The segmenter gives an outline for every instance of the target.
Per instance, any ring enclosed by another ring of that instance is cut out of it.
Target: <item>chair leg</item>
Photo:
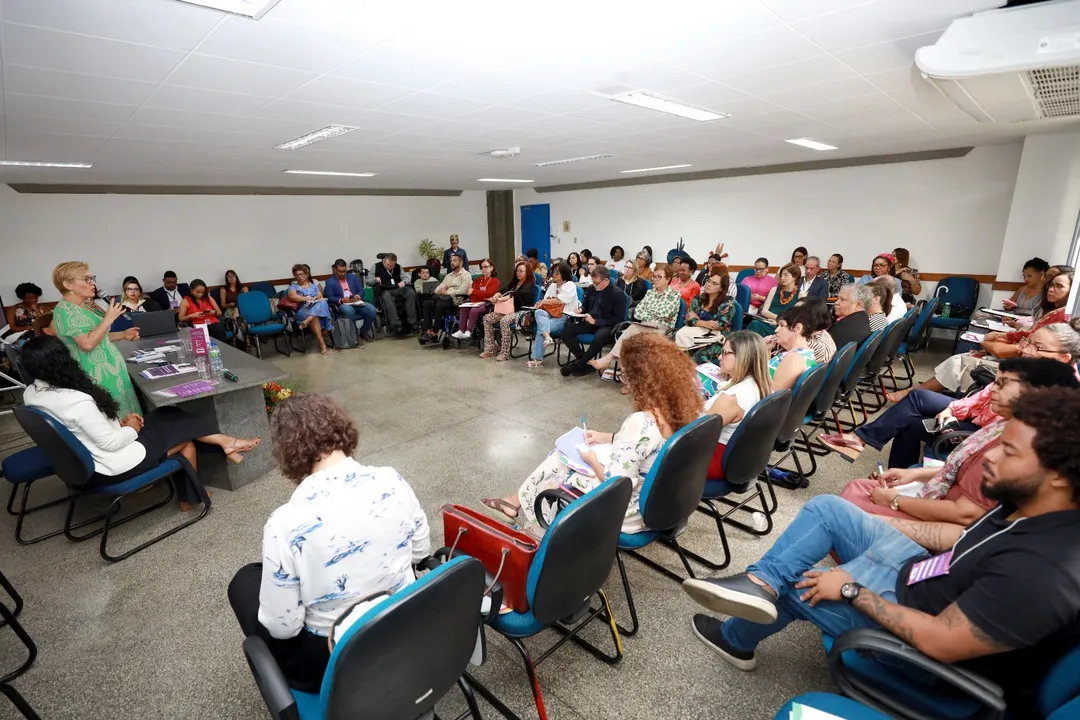
[[[464,720],[464,718],[472,718],[475,720],[481,720],[481,715],[472,686],[471,686],[464,676],[458,679],[457,684],[463,695],[467,706],[467,710],[457,717],[456,720]]]
[[[766,536],[771,532],[773,525],[772,516],[777,507],[777,500],[774,488],[766,472],[764,475],[765,489],[762,488],[762,479],[756,480],[756,488],[753,494],[740,502],[736,502],[725,497],[716,499],[730,507],[722,515],[710,501],[705,501],[710,507],[712,511],[717,513],[728,524],[752,535],[759,536]],[[760,512],[766,517],[766,526],[762,531],[730,517],[737,511],[741,511],[751,513]],[[756,509],[748,505],[756,498],[761,498],[761,509]],[[708,511],[703,510],[707,515]]]
[[[473,677],[470,673],[467,672],[462,676],[466,683],[502,716],[507,720],[523,720],[507,706],[485,686]],[[462,720],[465,714],[459,716],[458,720]]]
[[[724,569],[730,564],[731,558],[730,548],[722,520],[718,513],[705,513],[710,515],[715,521],[723,552],[723,560],[719,562],[712,561],[705,557],[689,550],[683,550],[685,554],[698,563],[713,571],[719,571]],[[690,577],[694,577],[692,573]]]
[[[14,617],[18,616],[24,607],[24,602],[21,596],[2,572],[0,572],[0,585],[14,602],[14,609],[9,612]],[[6,626],[7,622],[0,622],[0,627]]]
[[[616,557],[625,598],[626,598],[631,620],[631,626],[629,630],[617,624],[616,626],[619,633],[626,637],[633,637],[638,631],[640,626],[635,604],[632,594],[624,561],[622,555],[624,551],[616,551]]]
[[[9,626],[26,648],[28,653],[27,659],[18,667],[0,677],[0,685],[8,683],[21,675],[30,668],[36,659],[37,653],[37,647],[33,640],[17,620],[15,616],[4,604],[0,602],[0,616],[4,621],[4,625]],[[11,592],[10,587],[5,578],[5,589]]]
[[[103,559],[109,562],[119,562],[203,519],[210,510],[211,504],[205,494],[202,499],[202,509],[198,515],[123,553],[119,555],[112,555],[108,552],[107,545],[110,526],[110,519],[119,507],[119,503],[123,496],[116,499],[110,506],[106,513],[105,522],[102,531],[99,551]],[[170,476],[167,480],[169,488],[169,494],[164,502],[133,514],[112,525],[120,524],[159,507],[169,502],[174,494],[174,481]],[[185,460],[180,461],[190,473],[190,468]]]
[[[589,607],[583,617],[571,627],[561,622],[550,627],[564,636],[549,647],[534,660],[534,665],[538,665],[549,657],[563,645],[568,640],[590,653],[594,657],[609,665],[615,665],[622,661],[623,655],[623,648],[620,636],[606,596],[602,589],[597,592],[600,603],[599,607]],[[605,653],[593,644],[580,637],[580,632],[588,625],[598,617],[607,622],[615,650],[613,654]]]
[[[520,639],[514,638],[509,638],[511,642],[518,651],[523,661],[530,682],[539,719],[540,720],[547,720],[547,714],[536,672],[534,663],[528,650]]]
[[[22,715],[27,720],[40,720],[40,718],[33,709],[15,688],[3,682],[0,686],[0,693],[7,697],[12,704]]]
[[[135,493],[129,493],[115,499],[106,513],[100,516],[86,520],[76,524],[71,524],[76,503],[80,495],[71,495],[70,502],[64,528],[64,535],[72,542],[81,542],[92,538],[104,533],[105,526],[92,531],[83,535],[77,535],[70,531],[104,520],[108,521],[109,512],[115,513],[121,506],[123,499]],[[174,493],[172,483],[167,483],[168,495],[161,501],[108,524],[113,528],[162,507],[171,501]]]
[[[23,538],[22,531],[25,516],[34,512],[66,502],[68,498],[61,498],[31,507],[27,507],[29,493],[32,482],[23,483],[23,488],[18,512],[12,512],[12,502],[15,498],[17,486],[13,486],[11,497],[8,504],[8,513],[17,516],[15,534],[17,542],[21,545],[31,545],[58,535],[63,532],[63,528],[31,538]]]

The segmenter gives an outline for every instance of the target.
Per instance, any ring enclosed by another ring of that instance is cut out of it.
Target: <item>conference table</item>
[[[237,383],[219,377],[213,390],[190,397],[164,396],[153,393],[184,383],[200,379],[197,372],[151,380],[143,378],[139,373],[152,365],[127,363],[129,374],[141,397],[143,407],[146,412],[168,406],[179,406],[192,415],[203,419],[216,431],[236,437],[261,437],[262,441],[255,449],[244,454],[243,463],[231,463],[218,448],[198,444],[198,475],[205,485],[234,491],[265,474],[274,466],[269,428],[262,387],[265,382],[282,380],[288,375],[272,365],[224,343],[218,343],[224,366],[238,377]],[[130,341],[116,341],[116,345],[126,359],[133,351],[179,343],[178,334],[171,334]]]

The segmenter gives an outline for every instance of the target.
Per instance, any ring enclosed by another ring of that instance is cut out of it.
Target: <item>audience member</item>
[[[423,299],[429,293],[425,293],[424,288],[425,284],[433,280],[432,275],[432,268],[426,265],[415,268],[413,275],[414,277],[412,284],[417,297],[421,298],[421,308]]]
[[[248,292],[249,288],[240,281],[236,272],[230,269],[226,271],[224,278],[225,282],[219,289],[218,305],[226,318],[236,318],[238,314],[238,298],[241,293]]]
[[[747,285],[751,291],[751,297],[750,304],[752,313],[760,310],[770,291],[778,285],[777,278],[768,275],[769,262],[767,258],[761,257],[754,262],[754,274],[743,279],[742,284]]]
[[[433,299],[425,300],[422,308],[424,333],[419,337],[420,345],[437,341],[446,317],[456,311],[457,307],[468,298],[471,292],[472,280],[470,273],[462,266],[460,256],[455,255],[450,258],[450,270],[436,288]]]
[[[567,348],[570,358],[568,363],[559,370],[564,377],[572,374],[579,377],[589,374],[592,370],[587,362],[597,356],[608,343],[612,342],[615,325],[625,320],[627,296],[611,283],[609,274],[602,269],[595,269],[591,277],[592,283],[585,291],[581,309],[582,315],[567,322],[560,336]],[[577,336],[586,334],[593,335],[593,339],[587,349],[583,348]],[[665,269],[658,268],[653,274],[654,286],[660,272],[664,269],[664,279],[668,278]]]
[[[190,289],[187,284],[178,284],[176,272],[169,270],[163,274],[162,286],[150,293],[151,297],[161,309],[171,309],[178,314],[180,304],[184,298],[190,295]]]
[[[632,305],[635,305],[641,301],[649,288],[647,281],[637,276],[635,264],[627,262],[624,266],[623,272],[617,283],[617,288],[630,296]]]
[[[373,339],[374,325],[377,313],[373,305],[363,301],[363,286],[359,278],[354,274],[348,273],[345,259],[338,258],[332,266],[333,277],[326,281],[324,292],[328,304],[336,306],[345,317],[354,322],[360,322],[359,337]]]
[[[571,252],[567,257],[567,262],[573,274],[573,282],[577,283],[583,279],[586,273],[586,270],[583,265],[580,256],[577,252]]]
[[[275,455],[284,476],[298,485],[287,503],[274,511],[266,522],[259,562],[242,567],[229,584],[228,599],[244,635],[262,637],[292,689],[318,694],[331,655],[328,640],[338,620],[355,605],[381,593],[392,594],[415,582],[414,565],[429,555],[431,547],[428,520],[410,485],[392,468],[364,466],[351,457],[358,444],[358,431],[346,409],[326,396],[298,394],[277,406],[270,422]]]
[[[540,277],[545,289],[550,281],[548,265],[543,262],[537,263],[536,272]]]
[[[806,307],[796,307],[782,313],[778,319],[773,343],[782,350],[771,358],[768,365],[774,391],[792,388],[802,373],[818,365],[813,349],[809,348],[809,340],[812,334],[812,318]]]
[[[1050,387],[1080,388],[1074,368],[1049,358],[1011,358],[1001,363],[994,382],[990,386],[990,407],[995,419],[963,440],[949,455],[942,467],[893,467],[870,479],[854,480],[845,487],[841,496],[871,514],[911,519],[966,524],[977,519],[997,503],[983,495],[980,488],[986,454],[997,445],[1006,421],[1012,418],[1011,405],[1017,398],[1034,389]]]
[[[463,268],[468,269],[469,265],[468,257],[466,252],[460,245],[458,234],[451,234],[449,240],[449,247],[444,252],[442,260],[442,267],[448,270],[451,266],[451,258],[455,256],[460,257]]]
[[[1041,258],[1035,257],[1026,262],[1022,269],[1023,285],[1019,288],[1008,298],[1003,301],[1003,308],[1010,312],[1023,315],[1030,315],[1040,304],[1042,300],[1042,292],[1045,281],[1045,274],[1049,269],[1049,264]]]
[[[118,403],[118,415],[124,417],[142,412],[129,376],[125,358],[112,342],[116,339],[136,340],[139,336],[138,329],[133,327],[121,332],[110,333],[112,323],[124,313],[122,306],[111,299],[107,310],[102,312],[92,303],[97,294],[96,279],[85,262],[73,261],[59,264],[54,268],[52,277],[54,285],[62,297],[53,310],[53,325],[57,335],[64,343],[72,356],[95,383],[105,389]]]
[[[775,332],[775,322],[780,314],[794,307],[799,299],[799,286],[801,275],[799,267],[790,263],[783,266],[777,274],[778,283],[768,291],[766,298],[760,309],[759,315],[750,322],[747,329],[764,337],[771,335]]]
[[[697,348],[692,355],[696,363],[712,362],[718,363],[725,343],[725,339],[731,331],[736,311],[736,301],[727,294],[732,279],[725,273],[720,275],[711,275],[704,285],[702,294],[693,299],[687,312],[684,327],[677,331],[675,340],[680,349],[689,350]],[[701,342],[709,342],[702,348]]]
[[[622,476],[629,478],[633,487],[622,529],[622,533],[637,533],[645,529],[638,502],[643,482],[665,441],[677,431],[699,417],[702,410],[702,399],[697,390],[695,365],[669,340],[653,333],[629,338],[622,349],[622,372],[626,375],[636,411],[627,418],[616,433],[589,430],[585,437],[587,445],[610,445],[610,460],[606,465],[600,462],[596,452],[588,449],[581,452],[581,459],[591,468],[589,474],[572,470],[561,461],[559,451],[553,451],[526,479],[517,492],[503,498],[485,498],[483,504],[522,524],[536,524],[535,501],[540,492],[566,485],[583,492],[592,490],[608,478]]]
[[[13,328],[19,330],[26,330],[32,328],[35,320],[44,312],[38,305],[39,299],[43,293],[40,287],[33,283],[20,283],[16,288],[15,293],[19,301],[14,307]]]
[[[727,661],[743,671],[756,667],[755,649],[761,641],[798,619],[808,620],[834,638],[853,628],[881,627],[929,658],[974,672],[1004,689],[1004,701],[1014,717],[1040,717],[1033,694],[1050,667],[1080,641],[1080,592],[1080,567],[1075,560],[1080,532],[1080,394],[1075,389],[1049,388],[1027,392],[1015,402],[998,444],[986,454],[980,492],[1000,505],[969,526],[874,517],[839,497],[822,495],[811,498],[766,554],[744,573],[724,578],[684,581],[684,590],[708,609],[734,617],[724,622],[700,614],[693,618],[693,629],[700,639]],[[947,551],[952,559],[944,573],[920,562]],[[834,550],[841,564],[835,568],[814,568],[819,561]]]
[[[625,251],[621,246],[617,245],[611,248],[610,253],[610,260],[609,267],[619,273],[624,272],[626,265],[631,264],[625,258]]]
[[[566,262],[556,265],[552,274],[552,280],[534,314],[535,332],[529,360],[524,363],[526,368],[542,367],[546,348],[554,345],[552,334],[561,333],[568,318],[568,313],[577,313],[579,306],[577,289],[572,279],[572,273]]]
[[[581,287],[586,288],[592,285],[592,280],[593,270],[597,268],[598,264],[595,258],[590,257],[585,262],[585,268],[586,272],[578,283]],[[601,268],[604,272],[606,276],[610,277],[610,274],[605,269]]]
[[[888,323],[887,313],[891,310],[892,296],[891,288],[879,282],[871,282],[866,285],[870,290],[872,298],[868,312],[870,327],[872,332],[884,329]]]
[[[412,287],[405,282],[395,253],[386,253],[381,263],[377,265],[375,281],[387,319],[388,330],[400,335],[417,325],[416,293]],[[404,302],[405,324],[399,317],[396,302],[399,298]]]
[[[804,276],[800,285],[799,298],[812,297],[819,298],[823,301],[827,301],[829,296],[829,288],[827,276],[821,269],[819,257],[809,255],[803,268]]]
[[[581,251],[581,258],[584,264],[587,266],[590,259],[593,259],[593,255],[589,249],[586,248]]]
[[[859,284],[867,284],[877,277],[887,276],[892,278],[894,283],[894,293],[898,295],[902,294],[902,284],[895,271],[895,257],[889,253],[880,253],[873,259],[870,273],[860,277],[857,282]]]
[[[22,347],[21,362],[34,381],[24,392],[24,405],[43,410],[64,425],[86,449],[93,459],[96,474],[89,482],[91,486],[113,485],[136,477],[154,468],[169,456],[180,454],[197,470],[196,441],[220,447],[230,461],[237,463],[259,443],[260,438],[240,439],[214,432],[206,422],[174,406],[153,410],[144,418],[136,413],[124,414],[114,397],[92,381],[61,341],[53,337],[34,337]],[[205,490],[183,474],[175,484],[180,509],[185,512],[204,499]]]
[[[459,329],[452,336],[460,340],[471,339],[473,331],[486,313],[490,310],[491,305],[488,301],[499,292],[499,284],[494,264],[490,259],[483,259],[480,266],[481,275],[473,280],[469,296],[469,302],[473,306],[459,308]]]
[[[839,296],[840,291],[843,286],[855,283],[853,277],[848,273],[842,269],[843,256],[839,254],[834,254],[829,257],[826,278],[828,286],[828,301],[835,301]]]
[[[899,247],[894,249],[893,254],[895,259],[894,271],[901,284],[901,291],[900,296],[906,304],[914,304],[922,289],[918,270],[910,267],[910,252],[905,248]]]
[[[318,284],[312,279],[309,267],[305,264],[295,264],[292,268],[294,282],[289,285],[287,293],[290,300],[297,304],[296,321],[299,327],[309,329],[318,342],[321,354],[326,355],[328,351],[324,337],[324,331],[330,330],[331,320],[328,305]]]
[[[526,260],[530,266],[530,270],[535,273],[538,272],[539,260],[539,254],[537,248],[529,248],[526,253]]]
[[[815,358],[819,364],[830,362],[835,354],[837,349],[829,330],[832,324],[831,312],[825,300],[814,296],[809,296],[799,301],[797,305],[804,308],[807,313],[807,319],[812,333],[808,341],[808,345],[814,352]]]
[[[183,299],[179,308],[178,317],[179,321],[194,326],[206,326],[208,334],[216,340],[223,342],[227,340],[226,329],[219,319],[222,313],[208,291],[206,283],[200,279],[193,279],[190,284],[190,294]]]
[[[729,335],[719,358],[719,365],[727,384],[720,387],[717,394],[705,402],[705,413],[719,415],[725,422],[707,474],[709,480],[724,480],[723,457],[726,446],[745,414],[757,403],[772,392],[772,382],[769,367],[769,352],[761,337],[748,331],[736,331]]]
[[[152,312],[161,310],[160,306],[148,295],[144,294],[140,282],[133,276],[128,276],[123,281],[121,298],[120,303],[125,313],[136,312]]]
[[[500,362],[509,360],[510,347],[513,329],[520,326],[520,319],[525,308],[533,305],[536,298],[535,277],[528,263],[523,261],[516,264],[511,278],[505,282],[499,292],[490,298],[495,307],[483,317],[484,336],[484,347],[479,357],[486,358],[494,357]],[[496,323],[500,329],[500,345],[496,355],[495,330]],[[504,310],[499,308],[502,301],[509,306]]]
[[[651,254],[645,251],[641,251],[634,259],[634,265],[636,276],[644,280],[651,280],[652,266],[653,266]]]
[[[879,286],[885,289],[888,293],[888,299],[887,304],[882,297],[878,299],[882,310],[886,316],[887,325],[895,321],[903,319],[907,315],[908,307],[901,297],[894,294],[894,285],[888,277],[877,277],[869,284],[872,288],[875,286]]]
[[[802,269],[805,264],[808,257],[808,250],[803,246],[798,246],[793,252],[791,256],[790,263],[795,265]]]
[[[710,276],[716,274],[720,274],[722,268],[726,273],[726,266],[720,256],[713,252],[709,257],[706,265],[698,273],[695,277],[695,282],[703,287]]]
[[[653,259],[655,256],[653,249],[650,245],[644,245],[641,252],[645,254],[649,260],[649,270],[655,270],[656,265]]]
[[[678,292],[689,307],[690,302],[701,293],[701,285],[693,280],[693,274],[697,269],[696,261],[688,257],[682,259],[678,266],[675,270],[675,274],[670,282],[670,286]]]
[[[853,341],[858,347],[871,333],[868,312],[873,299],[872,294],[865,285],[847,284],[840,289],[834,308],[837,320],[828,330],[837,348],[841,348],[848,343]]]

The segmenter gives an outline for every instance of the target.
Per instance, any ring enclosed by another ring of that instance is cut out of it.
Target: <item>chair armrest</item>
[[[299,716],[294,697],[280,668],[263,639],[252,634],[244,639],[243,648],[256,683],[271,715],[274,720],[298,720]]]
[[[843,660],[844,653],[850,651],[867,651],[899,660],[924,673],[931,675],[967,695],[985,707],[987,712],[984,717],[994,720],[1004,717],[1006,707],[1002,689],[990,681],[964,669],[933,660],[891,634],[882,630],[862,628],[848,631],[836,639],[828,655],[828,662],[830,673],[845,695],[862,703],[891,715],[914,720],[933,720],[936,716],[925,714],[906,705],[903,699],[886,693],[880,688],[863,680],[848,669]]]
[[[538,494],[534,504],[533,511],[539,525],[546,530],[549,524],[543,514],[544,502],[556,502],[556,515],[568,505],[579,497],[562,488],[556,488],[542,491]]]
[[[931,445],[931,452],[936,458],[944,460],[955,446],[959,445],[962,441],[974,433],[974,431],[957,429],[943,432],[936,437]],[[952,443],[952,447],[949,447],[948,443]]]

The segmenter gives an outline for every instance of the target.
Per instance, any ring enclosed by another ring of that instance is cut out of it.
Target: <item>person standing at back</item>
[[[469,263],[466,251],[460,247],[459,239],[457,234],[452,234],[449,239],[450,247],[444,251],[442,267],[449,272],[451,265],[451,257],[456,256],[460,257],[462,261],[462,267],[468,269]]]
[[[175,313],[179,312],[180,305],[184,298],[190,295],[191,291],[189,285],[178,283],[176,272],[169,270],[163,274],[162,286],[150,293],[150,296],[161,309],[172,309]]]

